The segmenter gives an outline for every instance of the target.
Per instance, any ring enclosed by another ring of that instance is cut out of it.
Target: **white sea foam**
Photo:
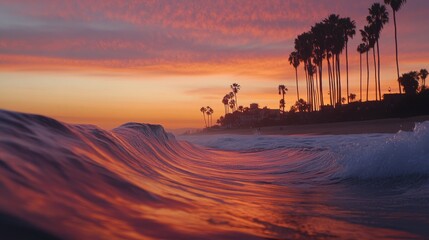
[[[417,123],[413,132],[407,132],[401,131],[395,134],[370,134],[348,135],[302,136],[289,136],[267,135],[263,136],[255,135],[218,135],[196,136],[182,136],[178,138],[195,144],[210,148],[232,151],[259,151],[277,149],[281,150],[290,149],[311,150],[320,152],[320,159],[315,158],[309,159],[315,168],[325,166],[327,164],[321,164],[316,161],[326,161],[326,153],[331,155],[330,164],[335,164],[336,172],[330,173],[331,177],[340,178],[379,178],[394,177],[406,175],[429,175],[429,122]],[[316,171],[323,171],[323,169],[313,169]]]

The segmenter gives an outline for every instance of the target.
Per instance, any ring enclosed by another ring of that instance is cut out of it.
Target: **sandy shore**
[[[285,126],[263,127],[258,130],[256,129],[228,129],[210,130],[209,132],[197,133],[198,134],[206,135],[213,134],[252,134],[273,135],[300,135],[304,134],[315,135],[327,135],[350,134],[382,133],[396,133],[400,130],[405,131],[412,131],[416,122],[420,122],[429,121],[429,115],[425,116],[421,116],[409,118],[401,118],[385,119],[365,121],[345,122],[332,123],[314,124],[303,125]]]

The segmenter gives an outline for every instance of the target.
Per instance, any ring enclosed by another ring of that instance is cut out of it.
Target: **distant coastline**
[[[216,129],[206,129],[198,132],[188,133],[194,135],[230,134],[253,135],[305,135],[303,134],[312,135],[332,135],[355,134],[374,134],[378,133],[382,134],[386,133],[396,133],[399,131],[412,131],[417,123],[429,121],[429,115],[425,115],[423,116],[418,116],[403,118],[390,118],[373,120],[359,121],[336,122],[328,123],[305,124],[293,125],[266,126],[255,128],[238,128],[224,129],[220,128]]]

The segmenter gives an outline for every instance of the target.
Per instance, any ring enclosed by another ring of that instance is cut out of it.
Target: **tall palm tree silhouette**
[[[361,35],[362,37],[362,41],[365,43],[366,47],[366,53],[367,73],[367,82],[366,101],[370,100],[369,99],[369,52],[371,48],[373,49],[374,63],[374,71],[376,72],[375,55],[374,47],[375,43],[375,40],[373,32],[369,26],[365,26],[363,30],[360,30]],[[375,87],[377,83],[376,78],[376,74],[375,75]]]
[[[362,54],[366,52],[367,52],[367,45],[364,43],[362,43],[358,45],[357,50],[360,56],[360,99],[362,102]]]
[[[329,34],[327,37],[328,44],[327,49],[329,49],[327,56],[332,58],[332,77],[331,75],[332,81],[331,85],[332,89],[330,91],[334,104],[341,104],[342,95],[341,76],[340,60],[340,56],[345,46],[345,31],[340,19],[339,15],[332,14],[322,21],[328,26],[329,30],[328,29]],[[330,62],[328,62],[328,67],[329,69]]]
[[[308,72],[309,68],[312,64],[311,62],[311,58],[313,53],[313,36],[311,32],[305,32],[299,35],[298,35],[294,42],[295,44],[295,49],[298,53],[299,59],[303,62],[304,66],[304,70],[306,79],[307,93],[307,99],[311,107],[312,110],[313,108],[313,89],[314,91],[312,79],[310,78],[309,71]]]
[[[356,33],[356,26],[355,21],[354,21],[347,17],[348,18],[341,18],[340,21],[341,26],[344,31],[344,35],[346,54],[346,76],[347,92],[347,96],[350,96],[349,95],[349,77],[348,58],[348,42],[349,38],[353,38],[353,37]],[[347,99],[348,104],[349,102],[349,97]]]
[[[389,20],[389,18],[387,10],[385,6],[379,3],[374,3],[369,9],[369,15],[367,18],[368,23],[371,25],[374,31],[376,43],[377,51],[377,56],[378,60],[377,64],[378,72],[378,97],[381,101],[381,91],[380,70],[380,51],[379,42],[381,30],[382,30],[384,26]]]
[[[391,7],[393,11],[394,29],[395,40],[396,60],[397,73],[398,81],[398,85],[400,93],[402,93],[401,86],[401,85],[399,82],[400,73],[399,69],[398,50],[397,30],[396,17],[396,12],[400,10],[400,9],[406,2],[406,0],[384,0],[384,3],[390,6],[392,6]]]
[[[208,126],[206,120],[206,113],[207,109],[205,107],[201,107],[200,110],[202,112],[204,120],[204,124],[206,128]]]
[[[287,90],[288,92],[288,89],[284,86],[286,85],[279,85],[278,87],[278,91],[279,95],[282,95],[282,98],[280,102],[280,108],[281,106],[283,113],[285,110],[285,101],[284,97],[286,93]]]
[[[325,56],[326,49],[327,43],[327,31],[328,29],[325,23],[319,22],[310,28],[314,38],[313,41],[313,63],[317,66],[316,73],[316,78],[319,77],[318,81],[316,80],[316,85],[319,85],[317,89],[319,93],[318,99],[320,100],[320,105],[322,106],[324,105],[323,90],[323,60]]]
[[[289,56],[289,60],[288,58],[290,65],[292,65],[294,67],[295,71],[296,83],[297,99],[299,100],[299,94],[298,77],[298,73],[297,69],[300,64],[298,53],[295,51],[293,51]]]
[[[233,94],[234,92],[235,102],[236,107],[238,104],[237,98],[237,94],[240,89],[240,85],[236,83],[234,83],[229,87],[231,87]]]

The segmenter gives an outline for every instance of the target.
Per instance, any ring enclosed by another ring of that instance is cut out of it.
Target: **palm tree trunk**
[[[206,128],[207,128],[207,124],[205,114],[203,111],[202,115],[203,113],[204,123]]]
[[[314,90],[315,97],[314,95],[315,101],[315,106],[316,110],[318,110],[320,102],[319,96],[320,97],[319,93],[319,89],[318,74],[318,67],[316,70],[317,72],[315,74],[315,92]]]
[[[341,55],[337,54],[337,66],[338,72],[337,76],[338,80],[338,102],[341,103],[342,96],[342,92],[341,77],[340,60],[340,56]]]
[[[335,85],[336,81],[336,77],[335,58],[333,53],[332,56],[331,66],[332,82],[332,91],[331,93],[332,97],[333,105],[335,108],[336,100],[336,87]]]
[[[235,111],[236,111],[238,107],[237,94],[238,93],[234,93],[235,99]]]
[[[402,90],[399,81],[400,74],[399,69],[398,51],[398,47],[397,32],[396,16],[396,12],[393,10],[394,28],[395,41],[396,57],[397,76],[399,91],[401,94],[402,92]]]
[[[366,52],[366,58],[367,68],[366,66],[367,74],[367,86],[366,97],[366,101],[370,100],[369,99],[369,48]]]
[[[374,69],[374,74],[375,80],[374,78],[375,84],[375,93],[376,101],[378,101],[377,87],[378,83],[377,78],[377,65],[375,51],[375,47],[373,47],[373,53]]]
[[[320,84],[319,82],[320,94],[320,105],[323,106],[324,104],[323,93],[323,89],[322,85],[323,81],[322,82],[323,72],[323,58],[320,62],[319,73],[319,78]]]
[[[310,98],[309,93],[310,95],[309,86],[310,88],[309,83],[309,77],[307,69],[307,63],[305,60],[304,65],[306,66],[304,66],[306,81],[306,87],[307,99],[307,103],[311,104],[310,103]]]
[[[330,102],[331,106],[333,106],[332,91],[333,93],[332,86],[332,76],[331,78],[332,73],[331,66],[329,58],[331,57],[327,56],[328,69],[328,73],[329,87],[329,92]]]
[[[285,94],[283,90],[282,95],[283,103],[284,103],[282,107],[283,109],[283,114],[285,110],[285,99],[284,101],[285,97],[284,99]]]
[[[360,101],[362,101],[362,53],[360,53]]]
[[[348,60],[348,41],[345,41],[346,45],[346,79],[347,83],[346,81],[347,87],[347,103],[349,103],[349,95],[350,97],[349,92],[349,75]]]
[[[380,66],[381,66],[380,61],[381,63],[380,57],[379,42],[377,39],[377,47],[378,63],[378,88],[379,98],[380,102],[382,100],[381,95],[381,87]]]
[[[298,102],[300,98],[299,95],[298,78],[298,73],[297,68],[295,68],[296,82],[297,96],[298,100],[297,98]]]

